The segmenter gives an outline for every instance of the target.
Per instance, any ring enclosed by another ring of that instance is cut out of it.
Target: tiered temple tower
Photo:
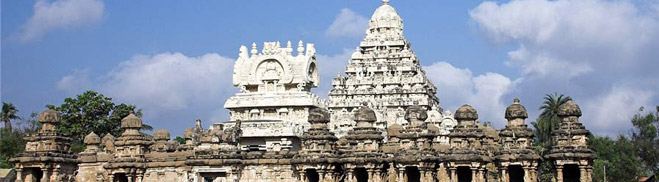
[[[309,110],[316,107],[325,107],[325,102],[310,92],[311,88],[318,87],[319,78],[314,45],[308,43],[305,48],[301,40],[297,46],[297,55],[293,54],[293,48],[290,41],[282,48],[279,42],[265,42],[262,51],[258,51],[255,42],[249,52],[246,46],[241,46],[239,55],[234,67],[233,80],[234,86],[239,87],[241,91],[227,100],[224,107],[230,110],[230,121],[223,124],[230,128],[240,121],[243,133],[240,142],[242,150],[265,150],[269,151],[292,150],[299,150],[300,146],[299,137],[310,127],[307,121]]]
[[[558,182],[571,181],[592,182],[593,171],[592,166],[596,155],[593,150],[588,148],[588,135],[591,133],[579,122],[579,118],[582,114],[579,106],[573,102],[571,98],[568,98],[568,101],[560,106],[558,114],[561,119],[558,129],[552,130],[552,147],[545,156],[547,160],[553,163],[554,167],[554,181]]]
[[[522,180],[528,182],[537,182],[537,167],[540,160],[540,157],[532,148],[534,133],[525,123],[525,119],[528,118],[528,113],[524,106],[520,104],[519,99],[515,98],[512,104],[505,110],[505,117],[508,121],[506,127],[499,132],[502,146],[496,157],[500,173],[500,181],[505,182],[518,181]]]
[[[57,127],[61,121],[59,115],[56,111],[48,109],[39,114],[38,119],[42,126],[40,130],[36,133],[29,135],[24,138],[27,142],[25,146],[25,151],[9,161],[13,163],[16,170],[17,182],[32,182],[39,181],[43,182],[56,181],[74,181],[78,161],[77,157],[70,149],[71,138],[64,135],[58,131]]]
[[[448,118],[446,126],[442,126],[442,116],[438,98],[435,96],[437,89],[427,77],[409,43],[403,35],[403,21],[394,8],[389,5],[389,0],[383,0],[383,4],[379,7],[371,17],[365,37],[352,55],[351,60],[346,67],[344,76],[340,74],[332,80],[333,89],[329,92],[329,107],[331,114],[331,128],[339,137],[346,135],[349,130],[355,126],[353,112],[360,107],[362,102],[367,102],[377,115],[376,127],[383,131],[388,126],[395,123],[403,125],[407,124],[404,118],[406,108],[416,102],[430,111],[432,117],[425,121],[435,124],[446,130],[450,130],[456,123],[452,118]],[[449,133],[445,130],[444,135]]]

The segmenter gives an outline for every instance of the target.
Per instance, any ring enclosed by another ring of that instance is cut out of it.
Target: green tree
[[[542,112],[537,119],[536,122],[532,122],[532,125],[535,129],[535,134],[536,138],[535,140],[536,144],[540,146],[546,150],[550,147],[551,143],[551,133],[553,129],[557,128],[560,119],[558,116],[559,107],[570,99],[569,97],[566,97],[562,94],[555,93],[553,94],[546,94],[542,106],[538,109]]]
[[[118,104],[112,103],[112,99],[94,91],[87,91],[74,98],[66,98],[61,106],[47,105],[46,107],[58,111],[61,115],[62,122],[59,126],[60,131],[70,136],[74,139],[74,145],[81,145],[85,136],[91,132],[96,132],[99,136],[103,136],[108,133],[118,137],[122,132],[120,127],[122,119],[133,112],[139,117],[142,115],[141,110],[136,110],[136,105]],[[143,124],[143,130],[152,130],[151,126]]]
[[[605,176],[604,172],[604,168],[606,168],[606,181],[633,182],[638,181],[637,177],[644,175],[644,168],[640,165],[638,165],[640,161],[636,153],[634,145],[631,140],[623,135],[619,135],[616,141],[611,139],[612,138],[606,137],[590,136],[589,147],[597,152],[598,158],[594,160],[594,164],[593,168],[594,172],[593,181],[604,181]]]
[[[12,127],[11,120],[18,119],[22,119],[17,114],[19,110],[11,103],[3,102],[2,109],[2,110],[0,113],[0,120],[1,118],[5,125],[5,129],[9,130],[10,132],[12,129]]]
[[[653,174],[658,175],[659,173],[659,106],[657,106],[656,112],[652,113],[642,114],[644,108],[642,107],[640,108],[638,113],[634,115],[631,121],[634,127],[631,133],[632,137],[632,142],[636,149],[638,156],[642,161],[643,163]]]
[[[15,157],[19,153],[23,152],[25,145],[25,141],[23,140],[24,134],[17,130],[12,130],[4,129],[0,131],[0,168],[9,168],[13,167],[11,163],[10,164],[7,159]]]
[[[175,141],[179,143],[180,144],[185,144],[185,139],[184,138],[180,136],[176,136],[175,139]]]
[[[568,101],[570,97],[566,97],[562,94],[555,93],[553,94],[546,94],[542,105],[539,109],[541,112],[536,121],[531,123],[534,128],[535,136],[534,144],[534,148],[541,156],[545,154],[551,147],[551,133],[553,129],[557,128],[560,119],[558,116],[559,107]],[[552,176],[551,171],[553,167],[552,163],[544,161],[540,163],[539,170],[539,175],[540,181],[551,181]]]

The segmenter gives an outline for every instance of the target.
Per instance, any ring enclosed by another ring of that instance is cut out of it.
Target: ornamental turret
[[[240,89],[240,92],[229,98],[223,106],[230,111],[230,121],[222,124],[228,128],[234,127],[239,119],[243,123],[241,127],[243,140],[240,145],[243,150],[250,151],[257,150],[264,151],[299,150],[300,146],[299,137],[311,126],[307,121],[310,109],[320,107],[326,107],[325,101],[311,93],[311,89],[317,87],[319,83],[319,75],[314,44],[309,43],[305,45],[301,40],[297,44],[297,54],[293,54],[294,50],[292,43],[288,41],[284,47],[280,42],[265,42],[260,52],[254,42],[248,55],[246,46],[241,46],[239,55],[234,65],[233,84]],[[254,140],[254,138],[267,138],[263,140]]]

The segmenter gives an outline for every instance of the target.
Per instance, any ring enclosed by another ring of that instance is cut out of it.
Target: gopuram
[[[332,80],[333,88],[327,101],[312,94],[311,89],[318,86],[321,68],[317,67],[316,52],[313,44],[265,42],[261,49],[254,43],[251,47],[241,46],[234,67],[233,84],[241,90],[225,102],[224,106],[230,113],[230,119],[203,129],[200,119],[183,131],[184,143],[172,141],[168,130],[156,130],[151,137],[139,132],[143,121],[131,113],[120,122],[123,133],[119,136],[91,133],[84,138],[85,150],[78,154],[71,152],[69,143],[72,139],[56,130],[60,120],[58,111],[46,110],[40,114],[41,131],[25,138],[28,142],[23,153],[12,159],[17,172],[17,182],[56,182],[61,181],[100,182],[289,182],[293,181],[304,182],[537,182],[540,162],[551,163],[552,182],[592,182],[592,167],[595,154],[587,145],[589,131],[578,121],[582,111],[572,99],[560,107],[560,126],[552,132],[552,147],[543,157],[532,149],[534,133],[525,123],[529,113],[517,98],[501,114],[508,121],[504,129],[498,130],[480,122],[477,109],[466,104],[451,113],[442,109],[436,96],[437,89],[425,74],[403,33],[402,19],[387,0],[383,0],[371,18],[365,37],[351,58],[344,75],[339,75]]]

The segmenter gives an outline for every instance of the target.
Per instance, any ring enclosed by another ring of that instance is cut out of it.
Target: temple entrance
[[[200,175],[202,179],[201,181],[206,182],[222,182],[226,181],[226,173],[224,172],[203,172],[205,173],[200,173]]]
[[[564,165],[563,172],[563,181],[566,182],[580,182],[580,170],[577,164],[569,164],[568,165]]]
[[[41,169],[39,168],[25,168],[24,170],[28,172],[26,178],[25,177],[25,182],[40,182],[43,177],[43,173]]]
[[[420,182],[420,172],[418,168],[419,167],[413,166],[406,166],[405,169],[406,176],[407,182]]]
[[[524,182],[524,178],[525,174],[524,170],[521,165],[512,165],[508,167],[508,176],[510,180],[508,181],[513,182]]]
[[[472,172],[470,168],[466,166],[461,166],[457,168],[457,170],[458,182],[471,182],[472,180]]]
[[[128,182],[128,178],[125,173],[115,173],[114,176],[114,182]]]
[[[343,169],[341,165],[335,165],[334,172],[336,174],[338,174],[338,176],[334,176],[337,178],[338,182],[344,182],[346,177],[345,172]]]
[[[355,168],[354,172],[354,176],[357,181],[358,182],[368,182],[368,173],[365,168]]]
[[[306,169],[305,171],[305,175],[307,179],[307,182],[319,182],[319,175],[316,169]]]

